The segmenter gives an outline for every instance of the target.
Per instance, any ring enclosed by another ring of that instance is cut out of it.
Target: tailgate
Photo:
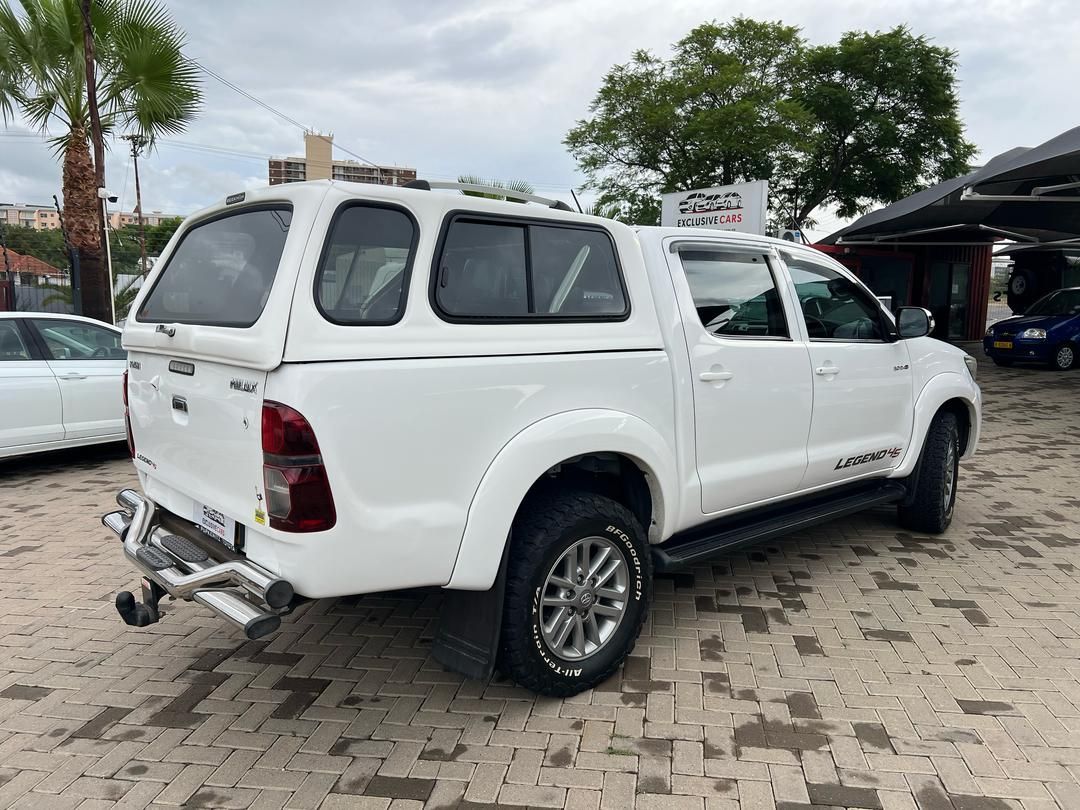
[[[266,372],[211,362],[140,352],[130,352],[128,398],[136,468],[142,475],[144,490],[150,498],[178,516],[204,526],[208,534],[220,524],[219,539],[231,545],[235,537],[232,522],[252,525],[263,494],[262,470],[261,411]],[[226,526],[234,536],[223,536]]]

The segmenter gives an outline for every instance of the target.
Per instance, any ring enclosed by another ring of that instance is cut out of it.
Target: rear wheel
[[[541,694],[566,697],[595,686],[613,674],[633,648],[647,613],[652,574],[650,551],[643,529],[628,508],[608,498],[587,492],[561,492],[532,498],[523,507],[512,530],[499,661],[504,672],[522,685]]]
[[[934,419],[929,428],[915,478],[914,491],[908,500],[898,506],[898,520],[904,528],[923,533],[936,534],[944,532],[950,524],[954,512],[959,466],[959,428],[956,415],[952,413],[939,413]]]
[[[1057,348],[1050,364],[1052,368],[1061,371],[1066,371],[1072,369],[1076,363],[1077,348],[1072,343],[1066,343]]]

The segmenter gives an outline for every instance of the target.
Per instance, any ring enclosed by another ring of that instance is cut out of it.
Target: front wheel
[[[518,683],[540,694],[565,697],[595,686],[611,676],[631,652],[646,616],[651,591],[652,567],[649,546],[640,523],[628,509],[610,498],[586,492],[560,492],[534,497],[522,507],[512,529],[500,654],[501,669]]]
[[[898,506],[898,520],[904,528],[923,533],[939,534],[945,531],[950,524],[954,511],[959,468],[959,428],[956,415],[952,413],[938,413],[929,427],[914,483],[914,491],[907,500]]]
[[[1066,342],[1057,348],[1050,364],[1052,368],[1061,371],[1067,371],[1074,367],[1076,363],[1076,347]]]

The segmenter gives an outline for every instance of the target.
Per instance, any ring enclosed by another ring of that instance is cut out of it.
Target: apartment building
[[[392,185],[401,185],[416,179],[416,169],[396,166],[375,166],[352,160],[337,160],[333,158],[333,135],[323,135],[319,133],[310,132],[305,134],[305,156],[273,157],[268,160],[268,176],[270,185],[309,180],[330,179],[352,182]]]
[[[16,227],[29,227],[38,230],[52,230],[60,228],[60,216],[53,206],[26,204],[0,203],[0,222],[7,226]],[[131,212],[109,212],[109,227],[113,230],[138,223],[138,214]],[[148,226],[158,225],[167,220],[175,218],[179,215],[153,211],[144,214],[144,223]]]
[[[6,226],[17,227],[29,227],[37,230],[56,229],[60,228],[60,218],[53,206],[25,204],[0,203],[0,219]]]

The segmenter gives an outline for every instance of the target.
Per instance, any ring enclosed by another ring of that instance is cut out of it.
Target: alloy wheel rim
[[[1072,348],[1068,346],[1064,346],[1059,349],[1057,356],[1057,362],[1059,367],[1064,368],[1070,368],[1074,361],[1074,352]]]
[[[947,449],[946,460],[946,471],[944,491],[943,495],[944,501],[943,503],[946,514],[951,508],[956,479],[956,451],[955,444],[950,442]]]
[[[545,644],[552,653],[566,661],[579,661],[594,655],[608,643],[621,624],[627,610],[629,595],[629,570],[622,553],[612,541],[602,537],[590,536],[575,542],[560,555],[548,573],[542,589],[540,612],[540,628]]]

